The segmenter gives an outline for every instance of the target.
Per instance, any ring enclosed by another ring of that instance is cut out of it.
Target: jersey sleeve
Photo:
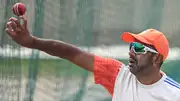
[[[120,61],[110,58],[104,58],[99,56],[95,56],[94,59],[94,79],[96,84],[100,84],[101,85],[108,90],[108,92],[112,95],[113,95],[115,82],[116,78],[116,75],[117,77],[119,71],[120,71],[122,64]]]

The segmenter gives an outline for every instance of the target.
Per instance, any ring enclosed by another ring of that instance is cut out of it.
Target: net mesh
[[[127,49],[126,51],[123,47],[127,45],[119,39],[121,33],[125,31],[129,31],[137,33],[148,28],[155,28],[163,31],[170,41],[170,45],[172,49],[170,58],[163,65],[163,70],[174,79],[180,82],[179,68],[177,68],[180,64],[178,56],[179,57],[180,50],[179,49],[180,45],[177,38],[180,37],[179,30],[179,22],[178,24],[180,14],[176,13],[178,9],[180,0],[174,0],[177,2],[150,0],[73,0],[20,0],[26,5],[27,9],[26,17],[28,21],[28,27],[31,33],[38,37],[39,37],[64,41],[75,45],[95,54],[114,57],[126,63],[128,62]],[[12,7],[18,0],[1,0],[0,7],[0,36],[1,34],[0,43],[0,92],[0,100],[3,101],[111,101],[111,97],[105,89],[99,85],[95,85],[94,82],[93,74],[86,71],[73,64],[68,61],[58,58],[50,56],[45,53],[21,47],[15,43],[9,38],[4,30],[5,28],[5,24],[9,17],[14,16],[11,11]],[[127,56],[125,59],[124,56]]]

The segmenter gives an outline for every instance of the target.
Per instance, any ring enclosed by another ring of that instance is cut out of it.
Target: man
[[[59,41],[47,39],[38,38],[31,35],[28,31],[27,26],[27,22],[24,17],[21,17],[23,24],[21,25],[19,21],[15,18],[10,18],[6,26],[6,30],[9,35],[16,42],[22,46],[43,51],[51,55],[59,57],[66,59],[75,64],[85,69],[94,73],[95,83],[100,84],[106,88],[113,97],[111,101],[180,101],[180,84],[179,84],[173,80],[160,70],[162,64],[168,56],[169,48],[168,42],[165,36],[160,32],[154,29],[148,29],[139,34],[133,34],[128,32],[122,33],[122,40],[126,42],[130,43],[129,52],[129,65],[127,66],[120,62],[114,59],[109,58],[105,58],[98,56],[85,52],[70,44]]]

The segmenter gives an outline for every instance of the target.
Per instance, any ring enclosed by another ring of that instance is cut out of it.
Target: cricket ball
[[[18,16],[23,16],[25,14],[26,10],[26,8],[24,4],[19,2],[19,3],[14,4],[12,8],[13,13]]]

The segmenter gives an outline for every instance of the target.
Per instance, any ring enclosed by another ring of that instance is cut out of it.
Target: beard
[[[135,75],[139,74],[148,68],[148,66],[141,66],[143,67],[135,66],[129,66],[129,69],[131,73]]]
[[[149,68],[150,64],[149,63],[147,64],[138,65],[138,61],[133,60],[132,62],[132,58],[129,63],[129,69],[132,74],[137,75],[141,73],[142,73]]]

